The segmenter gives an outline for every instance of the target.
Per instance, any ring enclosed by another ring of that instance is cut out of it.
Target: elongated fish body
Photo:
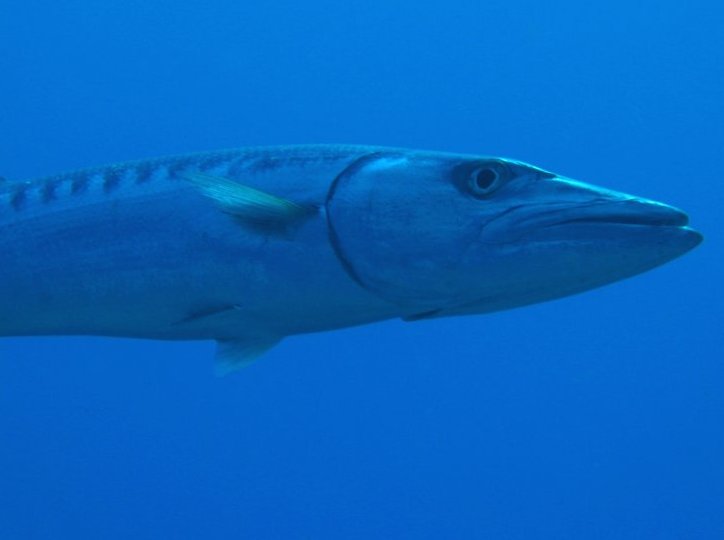
[[[247,331],[256,336],[262,329],[278,336],[377,320],[385,316],[383,302],[351,281],[329,243],[325,214],[320,210],[288,231],[282,224],[277,228],[246,226],[224,212],[183,177],[184,173],[201,171],[290,198],[313,209],[323,209],[333,178],[367,150],[350,148],[280,148],[198,155],[101,168],[6,186],[0,197],[0,247],[3,263],[0,272],[0,297],[5,307],[0,314],[0,331],[4,334],[93,334],[175,339],[234,338]]]
[[[493,311],[572,294],[638,273],[682,254],[700,242],[700,235],[686,226],[686,216],[672,207],[576,182],[519,162],[496,158],[357,146],[300,146],[247,149],[134,162],[22,182],[0,182],[0,335],[84,334],[169,339],[214,339],[220,342],[220,361],[232,364],[245,363],[288,335],[327,330],[397,317],[411,319]]]

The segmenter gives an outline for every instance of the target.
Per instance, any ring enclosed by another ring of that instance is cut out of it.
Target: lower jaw
[[[588,240],[594,242],[601,239],[608,242],[613,241],[619,241],[623,242],[632,241],[646,245],[648,239],[656,243],[666,240],[681,244],[684,249],[688,250],[699,244],[703,238],[699,232],[686,226],[637,224],[593,221],[591,222],[578,221],[545,226],[531,232],[530,237],[535,238],[548,237],[552,240]]]

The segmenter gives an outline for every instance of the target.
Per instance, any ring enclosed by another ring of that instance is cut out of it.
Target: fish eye
[[[468,179],[468,186],[472,194],[477,197],[484,197],[490,195],[502,185],[503,173],[502,168],[491,165],[485,165],[472,170]]]

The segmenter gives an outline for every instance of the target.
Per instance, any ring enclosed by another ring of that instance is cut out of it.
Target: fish
[[[517,160],[497,157],[370,146],[304,145],[247,148],[128,162],[25,181],[0,181],[0,336],[85,335],[170,340],[216,340],[216,368],[223,374],[249,364],[287,336],[331,330],[398,318],[409,321],[488,313],[560,298],[602,286],[650,270],[690,251],[703,240],[682,210],[661,203],[583,183]]]

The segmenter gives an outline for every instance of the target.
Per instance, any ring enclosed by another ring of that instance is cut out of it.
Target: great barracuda
[[[329,330],[393,318],[412,320],[490,312],[563,297],[644,272],[685,253],[701,242],[701,235],[687,226],[687,215],[667,205],[578,182],[524,163],[508,159],[376,147],[319,145],[244,149],[125,163],[28,181],[0,181],[0,335],[98,335],[180,340],[213,339],[219,343],[217,358],[222,370],[244,365],[288,335]]]

